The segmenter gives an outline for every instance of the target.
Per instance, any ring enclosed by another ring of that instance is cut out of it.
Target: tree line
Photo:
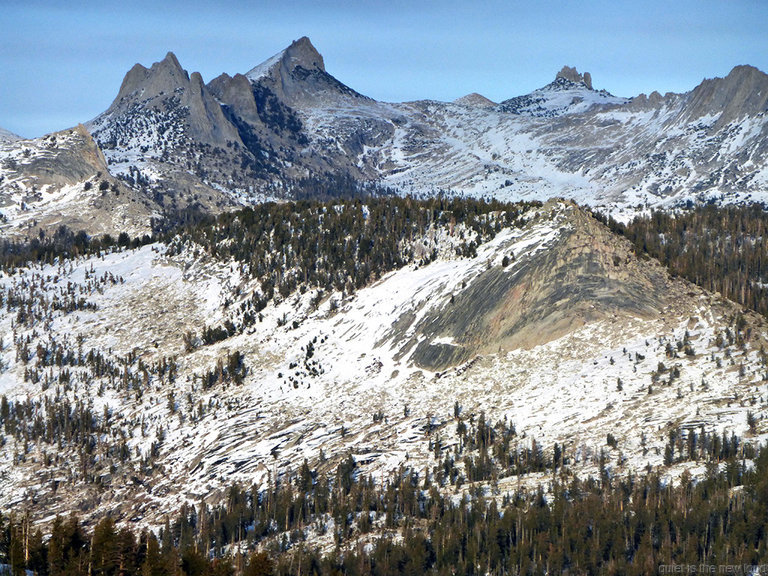
[[[189,341],[207,344],[226,339],[258,321],[262,310],[273,300],[280,301],[297,292],[303,293],[310,289],[318,290],[317,303],[334,290],[348,295],[376,280],[386,273],[409,264],[426,265],[438,258],[439,238],[444,231],[455,257],[474,257],[479,245],[491,239],[504,228],[525,225],[525,213],[540,203],[507,204],[494,201],[441,196],[420,200],[412,198],[369,196],[338,200],[267,203],[194,221],[166,236],[169,256],[200,250],[213,259],[237,263],[242,274],[259,280],[259,287],[239,305],[235,318],[219,326],[205,327],[200,335],[190,335]]]
[[[459,497],[446,495],[415,470],[402,468],[382,482],[360,474],[353,457],[345,458],[331,474],[310,468],[306,462],[299,470],[270,482],[265,489],[232,486],[220,506],[185,506],[174,520],[168,520],[158,532],[120,527],[108,515],[88,529],[76,517],[56,518],[48,535],[31,527],[25,515],[0,516],[0,560],[16,575],[27,569],[44,576],[83,575],[291,575],[528,574],[651,574],[662,564],[757,565],[768,554],[768,449],[757,450],[752,466],[734,456],[721,463],[709,463],[705,477],[695,483],[686,471],[673,485],[654,474],[581,479],[563,474],[553,476],[549,488],[495,495],[482,485],[473,485]],[[330,535],[332,546],[323,549],[312,540]]]
[[[768,317],[768,215],[763,205],[753,204],[745,206],[726,206],[704,205],[678,211],[652,211],[650,215],[638,217],[627,224],[617,222],[608,217],[596,215],[614,231],[629,239],[640,253],[645,253],[657,259],[674,274],[682,277],[712,292],[720,292],[723,296]]]

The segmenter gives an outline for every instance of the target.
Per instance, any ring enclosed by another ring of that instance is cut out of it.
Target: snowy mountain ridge
[[[477,97],[454,104],[429,101],[384,104],[361,96],[327,73],[322,57],[305,37],[250,71],[242,82],[222,76],[208,84],[235,124],[247,153],[281,167],[277,173],[255,168],[215,184],[217,190],[233,190],[245,201],[253,192],[267,188],[276,194],[291,194],[290,178],[306,178],[329,172],[384,184],[406,193],[429,193],[437,189],[510,200],[566,196],[624,217],[648,208],[697,202],[737,202],[763,199],[766,178],[765,97],[755,95],[768,93],[768,76],[752,67],[736,67],[726,78],[708,80],[688,94],[629,98],[620,98],[592,88],[592,77],[565,66],[552,83],[525,96],[513,98],[496,105]]]
[[[554,81],[546,86],[527,95],[520,96],[503,101],[497,108],[501,111],[520,115],[536,117],[554,117],[566,114],[575,114],[584,113],[596,106],[614,105],[618,106],[627,104],[631,99],[616,97],[604,90],[597,91],[592,88],[591,76],[588,72],[581,76],[575,69],[566,66],[557,75]]]
[[[545,88],[495,104],[476,94],[449,104],[430,100],[402,103],[378,103],[342,83],[326,71],[324,59],[305,36],[244,74],[222,75],[205,84],[198,73],[187,73],[172,53],[149,68],[137,64],[127,74],[116,99],[107,111],[85,124],[105,156],[110,173],[161,211],[172,212],[194,206],[214,213],[267,200],[314,196],[318,188],[331,191],[340,181],[383,186],[405,194],[430,194],[440,191],[512,201],[569,197],[625,220],[655,207],[671,207],[697,203],[725,204],[767,200],[768,164],[766,109],[768,105],[768,75],[750,66],[737,66],[726,77],[706,80],[688,93],[621,98],[593,88],[592,75],[565,66]],[[21,207],[0,208],[7,219]],[[135,228],[147,227],[147,220],[133,223]],[[26,210],[33,215],[35,203],[26,203]]]
[[[7,130],[0,128],[0,141],[13,141],[21,139],[21,137]]]

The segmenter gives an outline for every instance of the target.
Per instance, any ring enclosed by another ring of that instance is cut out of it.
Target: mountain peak
[[[138,63],[131,68],[124,78],[116,100],[118,102],[139,90],[148,91],[154,93],[165,91],[171,92],[177,87],[189,81],[189,77],[187,73],[181,66],[173,52],[168,52],[163,60],[153,63],[149,69]]]
[[[575,84],[584,84],[587,88],[591,90],[593,89],[591,75],[588,71],[581,75],[575,67],[564,66],[556,76],[555,80],[556,84],[559,78]]]
[[[496,103],[482,95],[478,93],[474,92],[457,99],[452,103],[470,107],[489,108],[496,106]]]
[[[285,53],[290,60],[292,67],[301,66],[308,70],[315,69],[325,71],[324,61],[322,56],[313,45],[308,37],[304,36],[291,44]]]
[[[564,66],[551,83],[526,95],[516,97],[503,101],[498,109],[505,112],[536,117],[551,117],[575,113],[582,113],[596,105],[619,105],[626,104],[629,100],[614,96],[605,90],[595,90],[592,85],[592,79],[589,72],[580,74],[575,67]]]
[[[741,65],[733,68],[725,78],[706,79],[689,94],[688,113],[691,118],[698,118],[710,114],[719,114],[717,125],[722,126],[732,121],[745,116],[758,114],[768,110],[768,75],[753,66]]]
[[[289,74],[299,67],[311,71],[315,70],[325,72],[324,59],[312,44],[308,37],[304,36],[292,42],[290,46],[250,70],[246,75],[248,79],[255,82],[267,75],[284,74]]]
[[[166,55],[163,60],[158,63],[153,64],[153,69],[156,65],[159,68],[166,68],[174,70],[183,72],[183,69],[180,64],[175,54],[170,50]]]
[[[153,63],[149,69],[138,63],[126,74],[117,97],[107,111],[93,119],[87,126],[99,144],[109,154],[118,149],[124,155],[132,147],[161,150],[181,158],[181,150],[186,146],[202,143],[222,147],[240,142],[236,128],[229,123],[220,106],[205,85],[199,72],[187,73],[172,52],[168,52],[163,60]],[[125,135],[132,133],[140,133],[145,140],[138,145]],[[170,142],[161,136],[172,135]]]
[[[326,71],[322,55],[317,51],[308,38],[304,36],[294,41],[285,49],[249,71],[245,76],[254,85],[259,85],[260,90],[267,89],[290,107],[313,107],[339,104],[340,100],[366,98],[335,78]]]

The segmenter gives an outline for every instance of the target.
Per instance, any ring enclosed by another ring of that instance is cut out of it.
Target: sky
[[[0,126],[25,137],[35,137],[88,121],[107,109],[119,90],[123,76],[137,61],[147,67],[173,51],[186,71],[199,71],[207,82],[222,73],[244,73],[302,36],[308,36],[325,60],[327,72],[359,92],[379,100],[397,102],[419,99],[452,100],[475,91],[497,102],[529,92],[550,82],[564,64],[591,73],[594,87],[625,97],[645,92],[689,92],[705,78],[724,76],[737,64],[750,64],[768,73],[768,0],[559,1],[543,0],[432,1],[370,0],[229,1],[225,5],[207,0],[111,0],[62,2],[58,0],[0,0]]]

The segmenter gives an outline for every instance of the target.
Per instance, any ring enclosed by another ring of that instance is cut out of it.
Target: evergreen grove
[[[27,517],[13,514],[0,518],[0,559],[14,575],[26,569],[42,575],[245,575],[536,574],[653,574],[663,565],[756,565],[766,558],[768,507],[768,450],[760,450],[752,463],[733,457],[721,463],[709,462],[706,477],[694,483],[687,471],[673,485],[653,475],[581,480],[553,472],[548,493],[541,490],[492,497],[485,484],[470,485],[461,498],[445,496],[429,479],[405,468],[382,483],[360,476],[351,457],[341,462],[333,475],[319,474],[306,465],[263,490],[231,487],[224,503],[217,507],[185,507],[173,522],[167,521],[158,533],[120,528],[107,516],[89,530],[75,517],[56,518],[48,535],[30,528]],[[333,545],[323,551],[307,538],[307,534],[331,533]]]

